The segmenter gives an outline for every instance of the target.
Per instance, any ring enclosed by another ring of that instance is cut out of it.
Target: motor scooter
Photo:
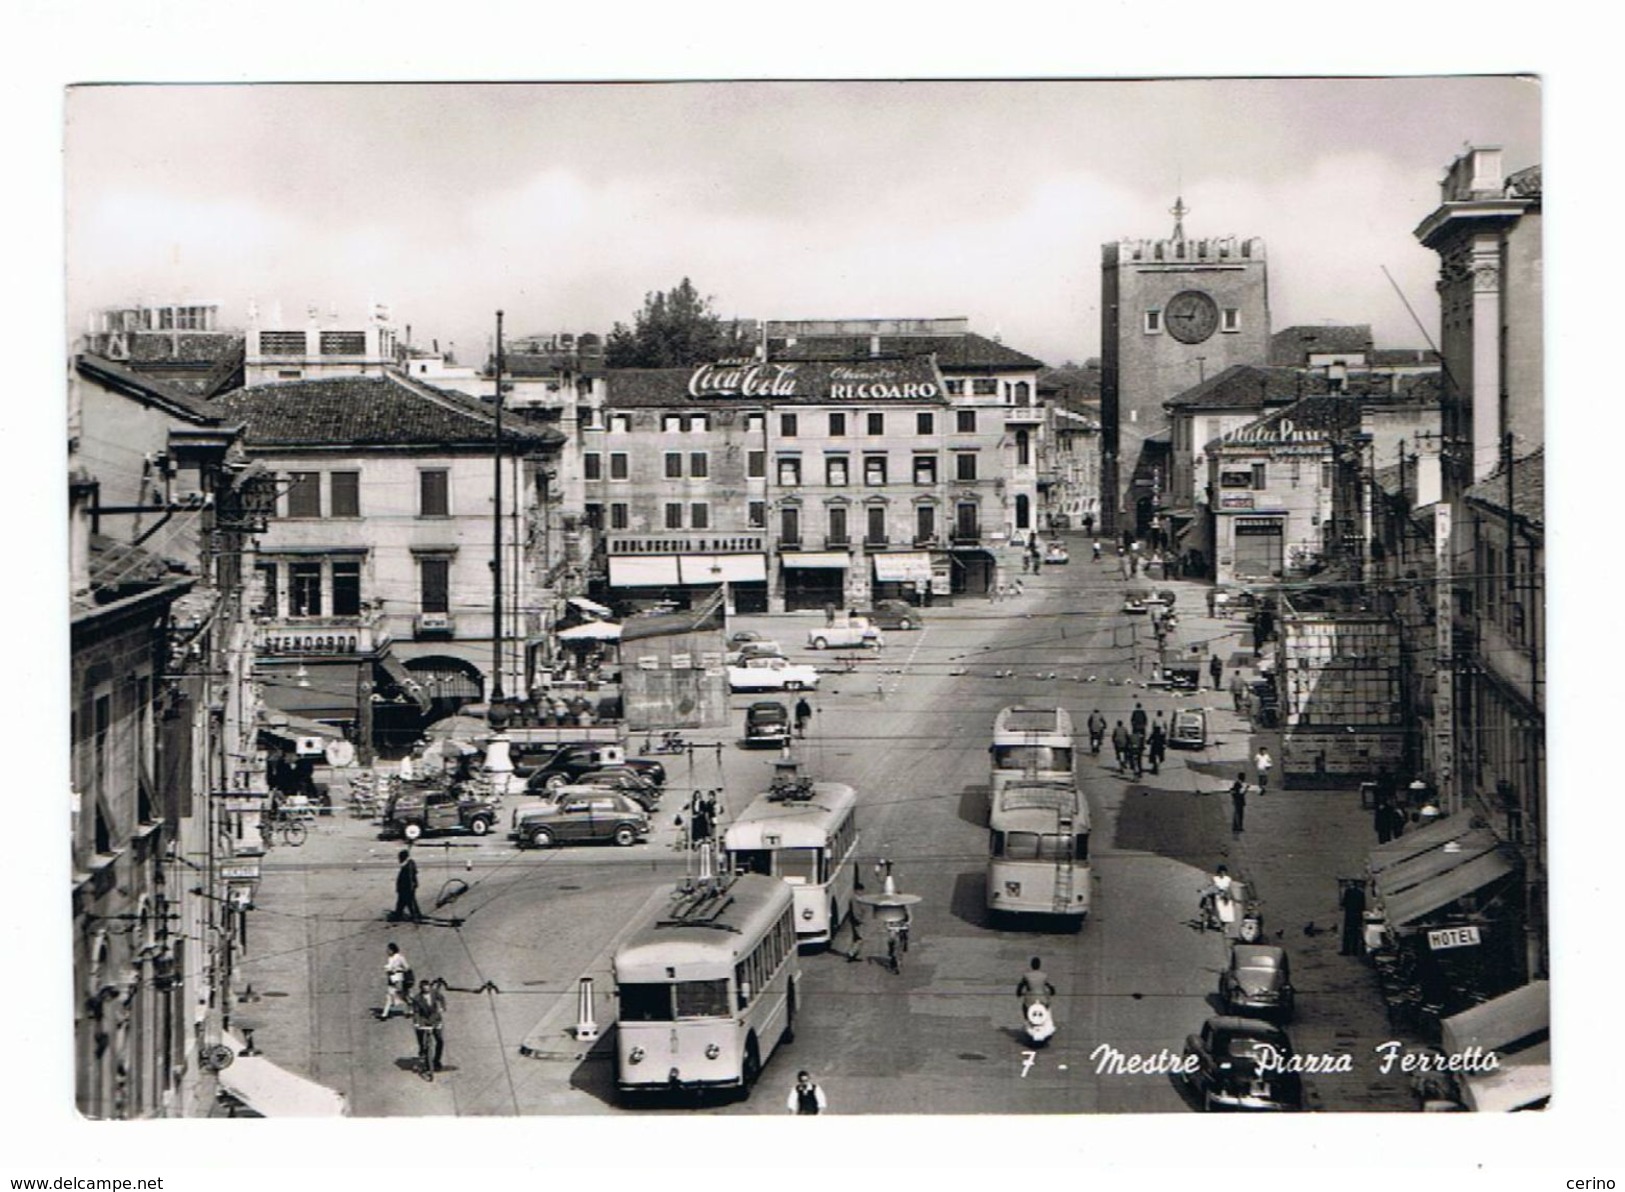
[[[1035,1049],[1045,1047],[1054,1035],[1056,1030],[1052,1014],[1047,1003],[1042,1000],[1034,1000],[1024,1009],[1024,1030],[1029,1044]]]

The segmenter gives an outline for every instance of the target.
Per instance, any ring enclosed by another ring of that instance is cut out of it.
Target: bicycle
[[[278,812],[274,820],[262,825],[262,835],[268,848],[273,834],[279,834],[284,845],[298,847],[304,843],[308,835],[307,821],[314,816],[296,810],[284,809]]]
[[[887,966],[895,976],[901,973],[901,955],[908,951],[909,933],[909,922],[906,920],[888,921],[886,927],[888,935],[887,944]]]

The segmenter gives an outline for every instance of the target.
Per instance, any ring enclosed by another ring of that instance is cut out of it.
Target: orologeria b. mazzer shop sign
[[[930,362],[922,360],[853,363],[777,363],[748,360],[701,365],[689,376],[688,393],[695,397],[736,397],[754,399],[849,400],[914,400],[939,398],[942,391]]]

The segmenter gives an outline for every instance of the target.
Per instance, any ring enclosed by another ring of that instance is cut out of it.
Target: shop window
[[[424,557],[419,559],[420,597],[420,611],[424,613],[450,613],[450,558]]]
[[[287,516],[291,518],[321,518],[320,482],[321,476],[319,472],[294,472],[290,474],[291,483],[287,493]]]
[[[334,518],[355,518],[360,516],[359,497],[359,487],[360,473],[356,471],[338,471],[330,474],[330,516]]]
[[[420,472],[420,500],[419,517],[449,517],[449,471],[442,469],[428,469]]]

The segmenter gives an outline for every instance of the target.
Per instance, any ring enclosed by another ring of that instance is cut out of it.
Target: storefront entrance
[[[1270,518],[1241,518],[1236,520],[1233,576],[1240,578],[1271,578],[1279,575],[1284,564],[1283,536],[1282,520]]]

